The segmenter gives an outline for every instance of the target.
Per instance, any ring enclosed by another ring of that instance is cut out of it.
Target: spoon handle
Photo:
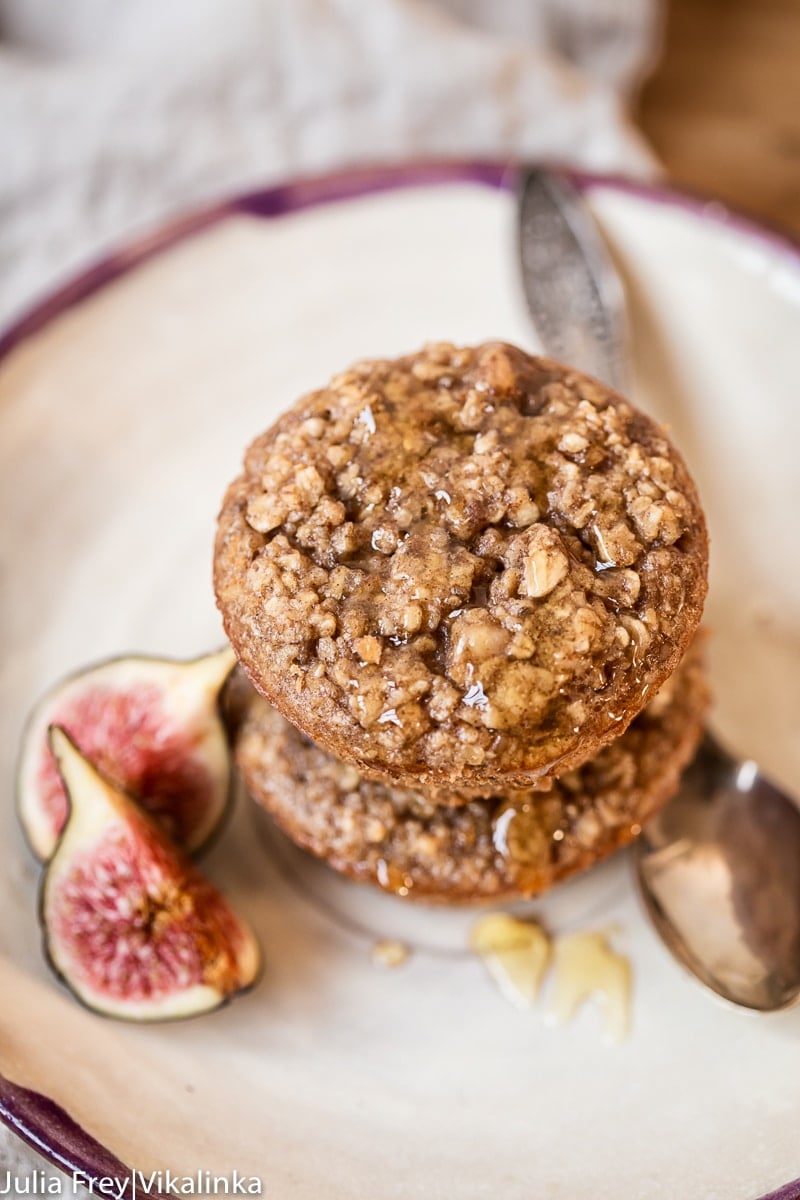
[[[543,167],[523,168],[518,187],[518,242],[523,292],[544,352],[596,377],[625,394],[629,385],[629,344],[623,284],[596,224],[581,194],[566,175]]]

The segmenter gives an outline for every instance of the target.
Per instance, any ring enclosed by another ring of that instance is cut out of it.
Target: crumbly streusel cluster
[[[578,768],[618,738],[679,665],[699,621],[706,589],[707,539],[697,494],[685,466],[660,427],[593,379],[502,343],[468,348],[438,343],[404,359],[361,362],[301,400],[252,445],[220,513],[214,581],[228,634],[249,677],[277,710],[320,747],[381,785],[420,789],[449,806],[519,788],[546,788],[550,779]]]
[[[406,788],[368,778],[315,745],[248,687],[235,740],[237,763],[250,793],[292,839],[350,877],[415,898],[450,904],[507,899],[539,893],[605,856],[637,836],[643,823],[676,791],[682,770],[696,749],[708,700],[700,653],[694,646],[659,694],[622,735],[585,764],[557,778],[547,792],[524,787],[488,797],[449,794],[444,802],[438,792]]]

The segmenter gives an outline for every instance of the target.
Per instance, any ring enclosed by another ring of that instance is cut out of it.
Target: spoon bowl
[[[678,794],[645,827],[634,848],[635,867],[642,896],[653,923],[672,954],[705,985],[724,998],[739,1005],[764,1012],[787,1008],[800,998],[800,806],[767,780],[752,761],[737,762],[707,734],[692,764],[685,771]]]

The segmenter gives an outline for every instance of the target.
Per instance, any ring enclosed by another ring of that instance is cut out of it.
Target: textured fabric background
[[[178,210],[244,188],[348,163],[431,155],[519,155],[560,157],[591,167],[643,172],[650,157],[625,117],[625,98],[651,57],[656,37],[656,0],[114,0],[0,0],[0,134],[4,162],[0,178],[0,322],[4,323],[40,293],[133,230],[140,230]]]
[[[556,158],[595,168],[641,173],[654,170],[654,161],[626,117],[626,102],[658,47],[659,14],[654,0],[0,0],[0,324],[4,324],[44,292],[124,237],[192,205],[247,188],[340,165],[428,156],[515,155]],[[0,1127],[0,1182],[7,1168],[22,1181],[43,1163],[6,1130]]]

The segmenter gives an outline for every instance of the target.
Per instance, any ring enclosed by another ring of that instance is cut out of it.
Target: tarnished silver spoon
[[[707,733],[692,764],[684,774],[679,793],[645,827],[633,850],[637,878],[645,905],[661,938],[674,957],[706,986],[732,1003],[762,1011],[776,1011],[800,1000],[800,804],[765,779],[754,762],[735,760]],[[623,286],[586,204],[566,175],[537,168],[521,172],[518,229],[523,288],[544,351],[588,371],[624,392],[629,360]]]
[[[800,811],[789,797],[764,778],[753,761],[736,762],[707,735],[696,757],[683,776],[680,791],[661,812],[646,825],[633,851],[643,899],[656,927],[672,953],[708,987],[737,1004],[767,1012],[787,1007],[800,997]]]

